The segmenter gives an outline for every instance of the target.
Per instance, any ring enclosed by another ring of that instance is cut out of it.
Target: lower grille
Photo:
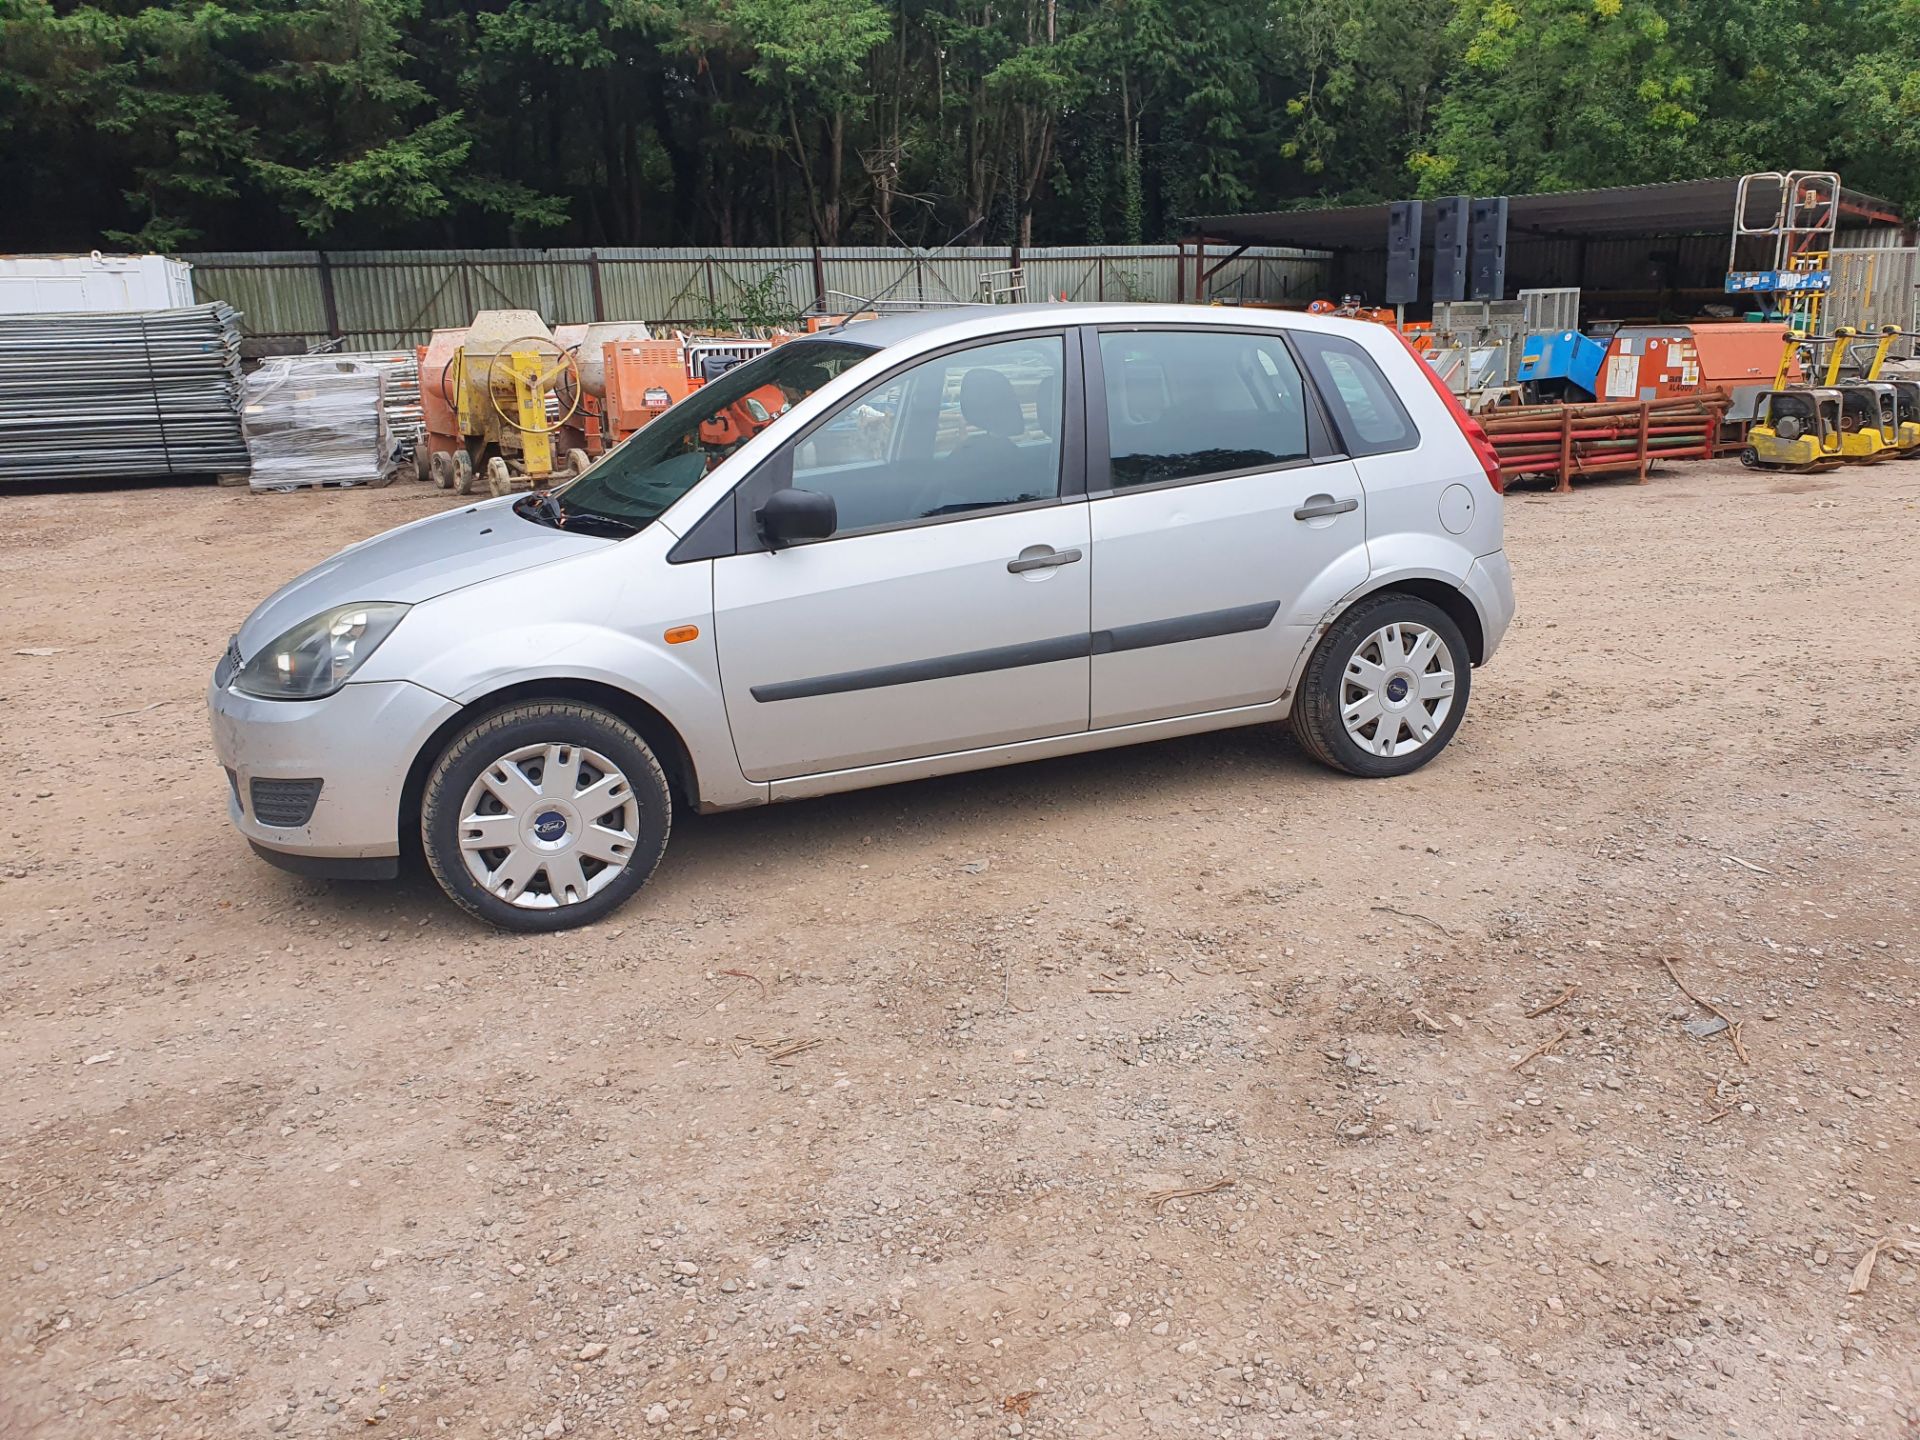
[[[251,809],[254,820],[263,825],[278,828],[295,828],[307,824],[311,817],[323,784],[322,779],[272,779],[256,777],[250,781]]]

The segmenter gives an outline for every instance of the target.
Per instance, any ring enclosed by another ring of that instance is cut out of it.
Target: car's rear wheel
[[[1358,601],[1327,632],[1309,660],[1291,715],[1293,731],[1305,749],[1324,763],[1357,776],[1380,778],[1406,774],[1431,760],[1450,740],[1464,716],[1471,684],[1471,655],[1458,625],[1437,606],[1402,592],[1384,592]]]
[[[524,703],[482,718],[453,738],[430,773],[421,802],[421,836],[426,857],[437,882],[456,903],[488,923],[518,931],[555,931],[593,922],[623,903],[650,877],[664,851],[671,825],[671,797],[661,766],[642,736],[616,717],[590,705],[555,701]]]

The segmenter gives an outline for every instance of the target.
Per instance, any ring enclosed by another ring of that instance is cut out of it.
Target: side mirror
[[[828,538],[837,530],[837,506],[832,496],[793,488],[783,488],[772,493],[755,513],[756,528],[772,550],[798,541]]]

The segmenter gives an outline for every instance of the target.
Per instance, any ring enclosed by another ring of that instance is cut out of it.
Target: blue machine
[[[1599,376],[1609,345],[1572,330],[1554,332],[1535,332],[1523,337],[1517,379],[1523,383],[1559,380],[1569,381],[1590,395],[1599,395]]]

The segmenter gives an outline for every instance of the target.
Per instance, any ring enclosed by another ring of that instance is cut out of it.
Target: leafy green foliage
[[[0,247],[554,244],[1147,241],[1181,233],[1184,214],[1426,193],[1504,193],[1784,168],[1835,167],[1851,185],[1920,207],[1920,3],[1909,0],[163,0],[0,0],[0,180],[11,200]]]

